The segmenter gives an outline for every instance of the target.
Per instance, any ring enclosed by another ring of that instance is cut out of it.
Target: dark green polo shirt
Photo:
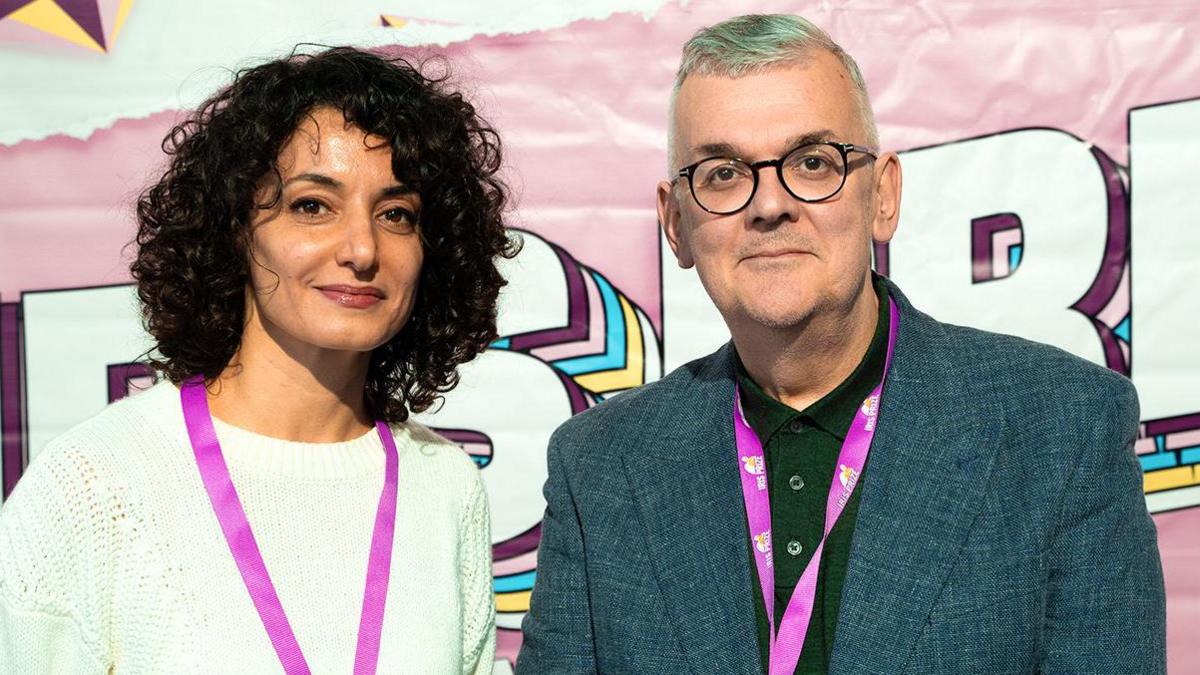
[[[749,377],[739,359],[738,368],[746,419],[764,446],[772,520],[772,546],[775,570],[775,622],[777,627],[799,579],[821,539],[827,497],[838,454],[857,409],[883,376],[890,319],[886,287],[878,276],[873,283],[880,307],[876,329],[867,353],[851,375],[829,394],[800,412],[770,397]],[[855,490],[825,545],[816,586],[813,613],[796,673],[826,673],[832,651],[836,624],[855,520],[858,512],[862,481]],[[765,673],[768,661],[768,623],[753,555],[747,542],[747,553],[751,558],[760,651]]]

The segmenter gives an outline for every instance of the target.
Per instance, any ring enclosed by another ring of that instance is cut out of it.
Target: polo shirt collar
[[[879,300],[879,312],[875,330],[868,350],[853,372],[837,387],[819,400],[799,411],[769,396],[749,375],[735,349],[735,359],[738,383],[743,393],[742,403],[747,422],[764,445],[777,433],[799,418],[803,423],[819,428],[843,442],[854,417],[853,412],[871,392],[881,379],[885,363],[890,317],[887,288],[881,276],[873,275],[873,287]]]

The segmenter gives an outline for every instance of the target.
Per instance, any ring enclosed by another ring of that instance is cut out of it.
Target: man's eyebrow
[[[822,129],[791,137],[782,151],[786,152],[802,145],[832,141],[835,135],[833,131],[826,129]]]
[[[692,149],[693,156],[699,159],[711,157],[746,158],[741,156],[735,146],[725,142],[704,143]],[[786,152],[803,145],[830,141],[835,135],[831,130],[821,129],[793,136],[789,138],[784,147],[780,148],[781,153]]]
[[[716,143],[708,143],[697,146],[693,148],[694,157],[703,158],[719,156],[722,157],[737,157],[737,152],[733,145],[727,143],[720,142]]]

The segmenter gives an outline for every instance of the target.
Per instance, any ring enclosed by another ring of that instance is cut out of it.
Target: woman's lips
[[[357,309],[364,309],[373,306],[382,300],[382,293],[379,289],[372,287],[356,287],[335,285],[333,286],[317,287],[319,291],[326,297],[340,306]]]

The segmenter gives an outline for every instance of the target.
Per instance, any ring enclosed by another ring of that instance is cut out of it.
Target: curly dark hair
[[[171,160],[163,176],[137,199],[137,256],[130,269],[137,283],[144,325],[157,342],[157,353],[149,356],[152,367],[177,384],[197,374],[213,380],[226,368],[239,347],[245,320],[245,295],[250,269],[250,231],[256,209],[278,206],[282,184],[277,157],[307,115],[323,106],[340,110],[349,123],[390,143],[394,176],[421,196],[420,226],[424,257],[413,313],[400,333],[371,353],[365,396],[373,414],[388,422],[403,422],[410,412],[423,412],[458,382],[457,366],[474,358],[496,337],[496,299],[505,281],[496,269],[497,258],[516,256],[520,241],[507,235],[502,219],[509,193],[498,175],[502,163],[499,137],[460,93],[450,89],[445,59],[435,58],[416,63],[399,56],[387,58],[345,46],[310,55],[298,54],[239,71],[231,85],[210,98],[166,135],[162,147]],[[269,203],[261,204],[263,181],[276,187]],[[431,62],[442,66],[438,75],[425,75]]]

